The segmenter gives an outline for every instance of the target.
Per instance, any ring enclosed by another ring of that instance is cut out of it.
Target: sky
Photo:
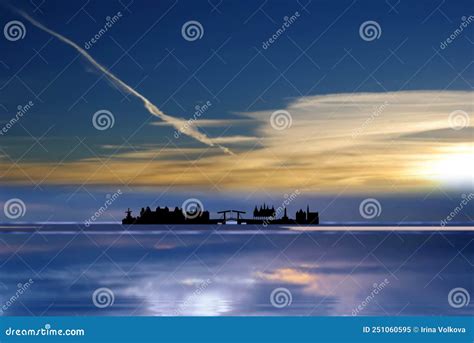
[[[120,195],[100,221],[119,221],[125,209],[159,205],[178,206],[188,198],[198,198],[211,213],[232,205],[247,210],[264,201],[277,206],[296,191],[300,194],[289,206],[290,213],[307,204],[321,212],[322,221],[367,221],[358,208],[363,199],[376,199],[380,209],[375,221],[440,221],[474,191],[473,49],[474,5],[469,1],[306,1],[142,1],[75,1],[71,3],[49,0],[41,3],[28,1],[2,2],[0,48],[0,203],[3,207],[10,199],[22,199],[25,215],[15,221],[83,221],[120,189]],[[474,210],[471,202],[452,221],[472,222]],[[11,21],[20,21],[20,37],[6,30]],[[80,51],[59,38],[58,34],[76,44]],[[56,36],[41,29],[35,23],[54,31]],[[5,215],[0,221],[12,221]],[[24,113],[17,116],[19,105]]]

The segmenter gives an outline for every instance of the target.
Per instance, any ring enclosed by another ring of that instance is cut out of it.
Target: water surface
[[[211,228],[154,226],[125,228],[119,225],[97,225],[88,229],[74,224],[58,225],[37,225],[38,230],[26,225],[0,232],[0,304],[4,305],[2,315],[199,315],[391,315],[474,315],[473,304],[456,309],[448,304],[448,294],[453,288],[461,287],[474,295],[474,231],[379,231],[373,227],[368,231],[337,231],[333,228],[319,228],[315,231],[300,231],[277,227],[262,231],[255,227],[221,227],[216,230]],[[94,304],[93,293],[104,288],[111,291],[101,299],[107,306]],[[31,282],[20,296],[11,299],[31,278]]]

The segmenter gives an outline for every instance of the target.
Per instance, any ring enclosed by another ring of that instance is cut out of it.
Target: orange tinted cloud
[[[222,155],[217,148],[182,148],[179,139],[162,151],[161,147],[145,146],[136,151],[118,152],[111,147],[109,157],[100,159],[95,156],[79,160],[60,163],[51,162],[19,161],[17,165],[11,164],[7,158],[0,159],[0,176],[2,183],[15,184],[74,184],[156,186],[212,189],[221,190],[278,190],[299,189],[303,192],[337,192],[341,190],[348,192],[405,192],[445,185],[443,175],[434,178],[426,166],[433,166],[433,172],[442,172],[442,159],[449,161],[449,151],[459,155],[460,147],[472,146],[472,125],[468,124],[464,129],[452,129],[449,118],[453,110],[470,110],[473,92],[451,91],[416,91],[410,92],[339,94],[307,97],[294,100],[284,109],[291,115],[292,125],[284,130],[276,130],[270,121],[273,110],[241,114],[246,122],[253,121],[252,131],[242,135],[232,135],[213,138],[220,142],[233,144],[234,156]]]

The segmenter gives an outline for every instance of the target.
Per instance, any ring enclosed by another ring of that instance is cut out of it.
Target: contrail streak
[[[143,102],[146,109],[153,115],[158,117],[171,125],[178,130],[186,126],[187,127],[186,132],[183,133],[211,147],[216,146],[220,148],[226,153],[233,154],[229,149],[218,144],[213,143],[212,139],[207,136],[196,129],[186,125],[186,121],[182,119],[170,116],[164,113],[156,106],[144,96],[133,88],[120,79],[99,63],[83,49],[71,40],[56,32],[48,28],[34,19],[24,12],[20,10],[16,10],[19,14],[35,26],[55,37],[61,41],[71,46],[87,59],[90,63],[100,71],[105,74],[108,78],[125,91],[137,97]]]

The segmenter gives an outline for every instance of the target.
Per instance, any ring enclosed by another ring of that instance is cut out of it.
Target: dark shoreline
[[[0,233],[32,233],[36,232],[61,233],[81,232],[108,233],[119,233],[124,232],[131,233],[135,232],[140,233],[168,232],[172,231],[179,232],[236,232],[243,233],[262,232],[266,233],[301,232],[341,232],[345,231],[358,232],[389,232],[393,231],[406,232],[474,232],[474,224],[468,223],[459,223],[444,227],[430,223],[422,225],[408,224],[369,224],[365,223],[339,224],[332,224],[324,223],[317,225],[271,224],[266,225],[248,224],[249,225],[227,224],[216,224],[212,225],[204,224],[185,225],[161,224],[154,225],[146,224],[141,225],[139,224],[125,225],[118,223],[96,223],[89,225],[84,225],[84,223],[71,223],[58,222],[54,223],[0,223]]]

